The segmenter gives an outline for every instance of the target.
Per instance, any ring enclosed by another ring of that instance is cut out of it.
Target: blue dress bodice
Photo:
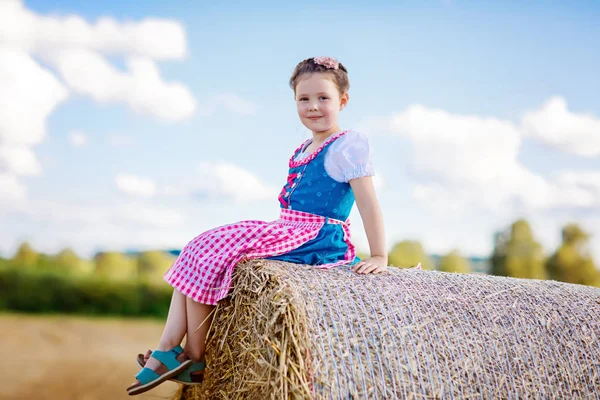
[[[304,144],[296,151],[290,161],[290,167],[287,182],[280,194],[279,199],[281,207],[315,214],[344,221],[348,218],[355,201],[354,195],[350,184],[345,182],[338,182],[329,176],[325,168],[325,158],[328,148],[342,135],[338,134],[331,138],[313,153],[295,162],[297,157],[304,149]]]
[[[296,161],[297,156],[304,151],[305,144],[296,150],[290,160],[288,178],[279,196],[280,207],[314,214],[343,221],[347,220],[355,201],[354,194],[349,183],[345,182],[339,182],[330,177],[325,168],[325,156],[333,142],[346,133],[343,132],[332,136],[327,140],[314,152]],[[344,258],[348,245],[341,225],[331,224],[325,224],[316,238],[296,249],[283,255],[269,258],[284,261],[315,265],[334,263]]]

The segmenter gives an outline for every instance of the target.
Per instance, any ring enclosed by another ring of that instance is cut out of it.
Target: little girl
[[[279,219],[273,222],[245,221],[212,229],[200,235],[187,244],[164,278],[174,289],[167,321],[156,351],[138,355],[138,364],[143,368],[136,376],[136,382],[127,388],[129,395],[136,395],[151,389],[170,378],[186,385],[201,382],[204,364],[205,339],[215,305],[228,294],[233,271],[237,263],[244,260],[263,258],[328,268],[348,264],[356,274],[383,273],[387,267],[387,256],[383,220],[372,182],[374,173],[368,139],[358,132],[341,130],[338,123],[339,114],[349,101],[349,84],[347,68],[331,57],[317,57],[304,60],[297,65],[290,80],[300,120],[312,132],[312,136],[295,151],[290,160],[287,181],[279,196],[281,210]],[[351,242],[348,217],[355,201],[358,207],[369,243],[371,257],[361,262],[356,256]],[[187,333],[185,349],[180,346]]]

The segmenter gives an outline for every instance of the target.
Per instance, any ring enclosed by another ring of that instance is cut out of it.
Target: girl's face
[[[333,134],[340,130],[338,119],[340,110],[348,103],[348,93],[340,95],[336,85],[327,74],[321,73],[312,73],[301,78],[296,87],[296,92],[295,97],[298,113],[302,123],[315,134]]]

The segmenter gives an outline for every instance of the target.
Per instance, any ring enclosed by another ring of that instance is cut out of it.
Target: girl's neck
[[[313,135],[312,142],[313,144],[318,146],[319,145],[326,141],[329,137],[341,131],[341,130],[338,125],[335,129],[331,129],[327,131],[319,132],[312,132],[312,137]]]

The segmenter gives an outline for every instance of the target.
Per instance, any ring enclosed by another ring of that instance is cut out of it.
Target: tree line
[[[547,255],[538,241],[534,237],[530,224],[523,218],[511,224],[508,228],[494,235],[494,249],[487,262],[488,268],[484,273],[501,276],[537,279],[549,279],[578,284],[600,286],[600,276],[589,249],[589,234],[576,224],[568,224],[562,230],[562,244],[552,253]],[[50,255],[37,252],[29,243],[25,242],[20,245],[12,258],[0,261],[9,266],[27,267],[34,270],[59,272],[68,275],[77,275],[90,274],[100,278],[119,281],[136,280],[152,283],[162,282],[162,276],[174,261],[175,256],[165,251],[146,251],[131,255],[119,252],[99,252],[90,260],[80,258],[72,249],[65,249],[54,255]],[[409,268],[419,263],[425,269],[456,273],[482,272],[474,270],[471,260],[463,256],[459,250],[454,250],[440,257],[435,257],[428,255],[421,243],[413,240],[404,240],[395,244],[389,251],[389,264],[401,268]],[[359,254],[363,259],[368,255]]]

